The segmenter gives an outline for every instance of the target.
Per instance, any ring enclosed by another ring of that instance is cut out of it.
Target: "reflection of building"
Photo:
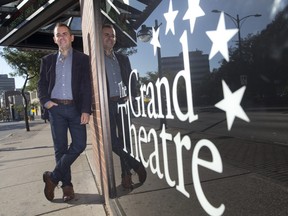
[[[14,91],[15,89],[15,82],[14,78],[8,78],[8,75],[6,74],[0,74],[0,108],[4,108],[9,107],[9,103],[7,94],[5,93],[8,91]]]
[[[17,90],[16,91],[12,90],[14,91],[3,91],[1,95],[1,108],[3,108],[7,110],[9,110],[9,115],[11,120],[20,119],[24,116],[23,109],[23,105],[24,103],[21,91]],[[30,96],[29,93],[26,92],[25,94],[27,99],[28,99],[28,104],[30,100]]]
[[[5,109],[6,109],[9,114],[9,119],[14,120],[22,119],[24,115],[23,111],[24,107],[24,99],[22,95],[21,90],[14,90],[12,91],[3,91],[0,95],[0,108]],[[26,92],[25,93],[27,99],[28,105],[30,105],[29,115],[40,115],[41,113],[41,109],[40,109],[38,96],[36,90],[32,91]]]
[[[6,74],[0,74],[0,91],[14,90],[15,88],[15,79],[13,78],[8,78],[8,75]]]
[[[193,83],[200,83],[204,80],[202,79],[209,74],[209,63],[208,54],[204,54],[200,51],[196,50],[197,51],[193,51],[189,52],[190,66],[191,78]],[[161,65],[163,74],[167,74],[171,73],[174,74],[184,69],[183,54],[184,53],[180,53],[179,56],[166,57],[162,57],[161,60]]]
[[[5,109],[9,114],[9,119],[13,120],[18,119],[22,119],[24,115],[23,111],[24,107],[24,99],[21,93],[22,89],[16,89],[15,91],[15,82],[14,78],[8,78],[8,74],[0,74],[0,108]],[[28,92],[25,92],[26,97],[28,101],[28,105],[31,104],[31,109],[28,114],[39,115],[40,115],[41,111],[40,110],[39,101],[36,90]],[[32,114],[32,110],[34,111]]]

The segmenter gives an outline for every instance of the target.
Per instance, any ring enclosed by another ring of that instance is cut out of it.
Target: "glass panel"
[[[288,68],[287,59],[288,55],[287,42],[288,29],[287,20],[288,10],[287,1],[277,1],[269,0],[263,1],[221,0],[215,1],[197,0],[167,1],[161,2],[149,16],[137,32],[147,42],[137,41],[136,52],[129,56],[134,71],[133,76],[138,75],[138,95],[135,99],[133,108],[129,103],[131,120],[130,129],[134,157],[142,160],[148,174],[146,182],[142,185],[138,184],[137,174],[133,175],[134,189],[129,191],[118,188],[119,202],[127,215],[276,215],[287,215],[288,206],[287,184],[288,180],[288,137],[287,132],[288,112]],[[121,184],[119,159],[115,158],[115,175],[117,186]],[[146,34],[141,30],[150,30]]]

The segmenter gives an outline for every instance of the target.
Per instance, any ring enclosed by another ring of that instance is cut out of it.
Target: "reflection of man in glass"
[[[136,96],[136,84],[134,79],[132,91],[128,93],[127,87],[129,83],[129,76],[131,72],[131,67],[130,62],[127,56],[114,52],[113,48],[116,42],[116,34],[115,30],[113,26],[109,24],[105,24],[102,28],[102,32],[103,42],[105,54],[105,65],[108,82],[109,108],[112,149],[120,158],[121,166],[122,187],[132,189],[133,185],[131,177],[131,169],[133,169],[138,175],[140,183],[144,183],[147,175],[144,166],[134,158],[130,156],[130,154],[123,151],[124,144],[123,143],[123,136],[121,115],[120,111],[118,114],[117,104],[124,103],[127,99],[128,94],[131,94],[132,96]],[[124,113],[125,135],[125,139],[127,148],[130,148],[130,143],[128,127],[127,123],[127,117]]]

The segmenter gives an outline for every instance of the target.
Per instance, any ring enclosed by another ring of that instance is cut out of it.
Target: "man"
[[[108,82],[109,107],[110,123],[112,150],[120,157],[121,167],[122,186],[127,189],[133,189],[133,183],[131,178],[131,174],[130,170],[133,169],[137,173],[139,178],[139,182],[143,184],[145,182],[147,174],[145,169],[143,165],[127,153],[123,151],[124,144],[123,143],[123,132],[121,115],[118,111],[117,107],[119,103],[124,103],[128,98],[128,94],[130,94],[134,97],[136,96],[136,92],[135,88],[132,92],[127,92],[128,88],[129,76],[131,72],[131,67],[130,62],[127,56],[114,52],[113,48],[116,42],[116,34],[115,30],[113,26],[109,24],[104,24],[102,28],[102,33],[104,50],[105,54],[105,65]],[[125,139],[127,148],[130,148],[129,133],[127,123],[127,115],[124,114],[125,134],[126,139]],[[136,87],[136,81],[131,85]]]
[[[69,27],[62,23],[57,23],[54,29],[54,41],[58,46],[59,49],[57,53],[46,56],[42,58],[40,72],[40,78],[38,84],[38,96],[42,105],[44,106],[46,112],[48,112],[54,146],[56,165],[52,172],[46,171],[43,175],[43,180],[45,184],[44,193],[46,198],[51,202],[54,198],[54,190],[60,181],[62,182],[63,200],[68,201],[74,198],[74,192],[73,185],[71,181],[71,165],[86,148],[87,135],[86,134],[86,124],[88,124],[91,112],[91,90],[89,57],[86,55],[73,49],[72,44],[74,38]],[[67,133],[69,129],[72,141],[69,147],[68,142]]]

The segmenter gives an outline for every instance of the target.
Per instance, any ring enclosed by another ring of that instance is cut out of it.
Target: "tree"
[[[9,119],[9,112],[8,114],[7,109],[3,108],[0,108],[0,120],[3,121],[1,120],[6,121]]]
[[[287,105],[288,101],[280,98],[287,93],[288,85],[288,63],[287,59],[288,55],[288,45],[287,40],[288,28],[287,21],[288,5],[283,11],[279,12],[273,21],[269,24],[259,33],[255,35],[249,35],[245,38],[242,38],[241,59],[239,55],[239,50],[237,47],[229,50],[230,55],[229,62],[223,60],[220,68],[216,71],[216,75],[224,79],[231,89],[233,91],[237,90],[242,84],[239,78],[242,75],[246,75],[247,81],[245,94],[247,95],[245,98],[247,105],[251,104],[256,105],[260,104],[278,106]]]
[[[35,90],[37,87],[37,81],[39,77],[40,60],[43,56],[48,54],[48,53],[52,51],[29,50],[29,51],[16,48],[11,48],[5,47],[1,53],[0,51],[0,54],[6,61],[11,67],[11,68],[16,70],[9,74],[14,77],[17,76],[21,76],[25,78],[24,85],[23,85],[21,93],[25,103],[24,108],[25,111],[24,114],[26,126],[26,131],[30,131],[28,120],[28,102],[27,98],[25,94],[26,85],[29,84],[29,90]]]
[[[53,51],[47,50],[26,50],[15,48],[11,48],[5,47],[1,53],[0,51],[0,54],[6,61],[12,69],[16,70],[12,72],[9,74],[13,77],[19,76],[25,78],[26,83],[25,87],[29,88],[31,91],[36,89],[37,87],[37,83],[39,76],[40,61],[42,57]]]

